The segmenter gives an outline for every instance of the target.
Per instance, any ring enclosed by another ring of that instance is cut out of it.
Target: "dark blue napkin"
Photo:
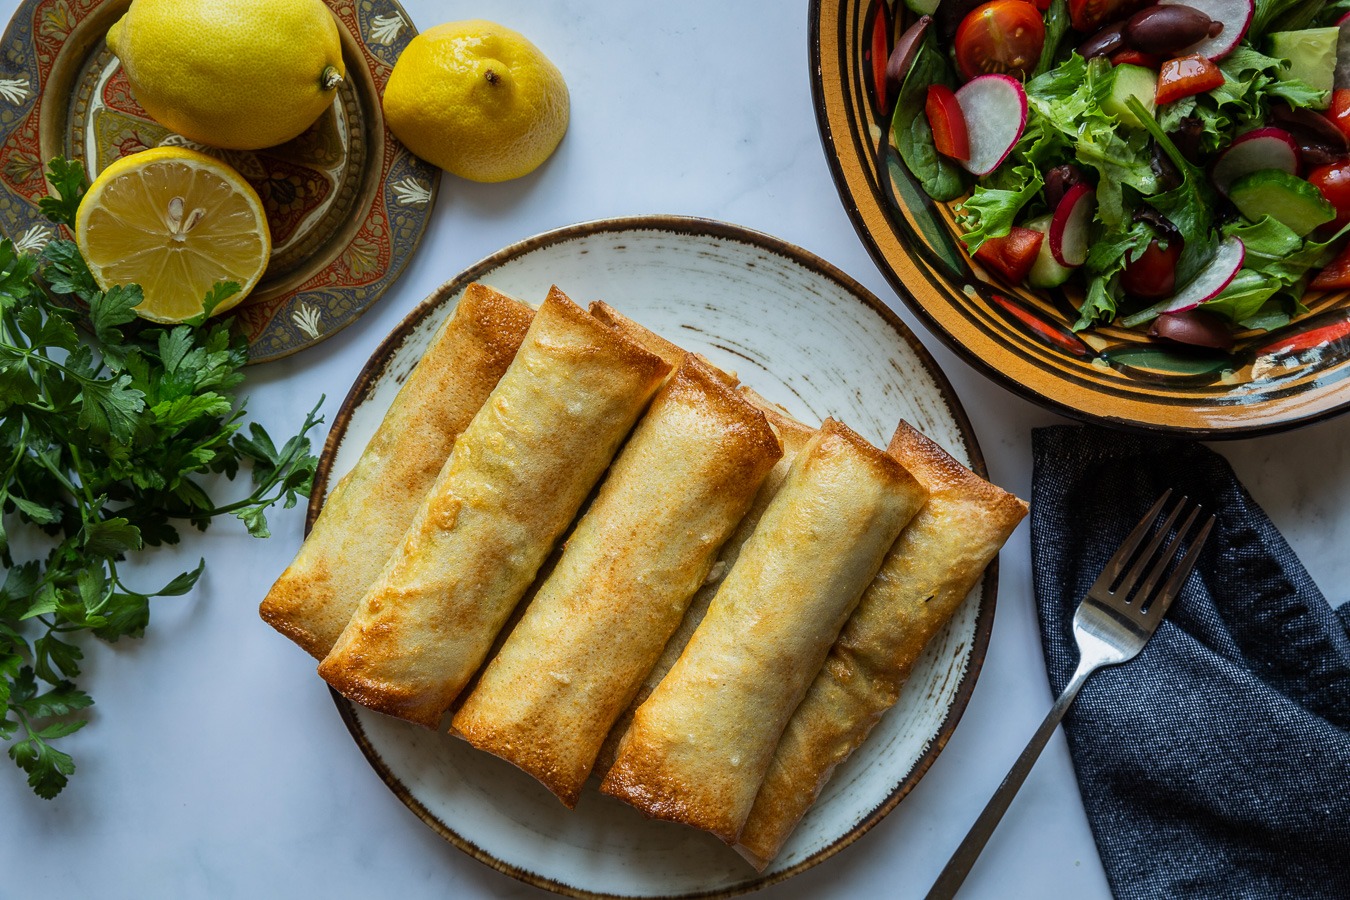
[[[1114,894],[1121,898],[1350,898],[1350,604],[1333,611],[1281,536],[1221,456],[1195,442],[1138,436],[1083,426],[1058,426],[1035,430],[1031,521],[1034,585],[1050,682],[1056,694],[1068,683],[1079,657],[1070,631],[1074,609],[1105,562],[1158,495],[1168,486],[1195,499],[1217,516],[1216,526],[1185,589],[1139,658],[1122,666],[1103,669],[1089,679],[1064,723],[1086,811]]]

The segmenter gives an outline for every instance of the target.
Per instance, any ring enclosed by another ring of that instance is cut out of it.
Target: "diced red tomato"
[[[925,110],[932,132],[935,146],[939,153],[957,160],[968,160],[970,156],[969,138],[966,120],[953,91],[944,84],[935,84],[928,87]]]
[[[1331,105],[1327,115],[1345,136],[1350,140],[1350,89],[1342,88],[1337,88],[1332,91]]]
[[[1094,34],[1104,26],[1119,21],[1148,4],[1149,0],[1068,0],[1068,8],[1071,24],[1078,31],[1088,35]]]
[[[1316,290],[1345,289],[1350,287],[1350,245],[1347,245],[1342,251],[1309,282],[1309,288]]]
[[[1311,171],[1306,179],[1317,188],[1323,196],[1336,210],[1336,218],[1328,227],[1338,229],[1350,222],[1350,162],[1341,162],[1322,166]]]
[[[1044,47],[1045,29],[1042,17],[1035,4],[1024,0],[993,0],[977,7],[964,17],[958,27],[954,41],[957,68],[964,79],[968,80],[982,74],[1007,74],[1017,78],[1025,78],[1034,68]]]
[[[974,254],[975,258],[1004,277],[1008,282],[1016,284],[1024,281],[1034,263],[1044,237],[1043,233],[1037,230],[1014,226],[1007,236],[987,239]]]
[[[1125,48],[1117,51],[1109,56],[1110,62],[1114,65],[1128,64],[1156,70],[1160,67],[1162,60],[1159,56],[1138,51],[1130,48]]]
[[[1224,75],[1213,62],[1198,53],[1165,61],[1160,68],[1155,99],[1157,104],[1161,105],[1217,88],[1224,83]]]

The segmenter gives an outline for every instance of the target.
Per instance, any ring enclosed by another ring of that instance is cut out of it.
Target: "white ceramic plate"
[[[550,232],[507,248],[447,283],[404,320],[363,369],[338,415],[322,457],[315,499],[353,465],[440,322],[452,312],[465,286],[476,279],[536,304],[555,283],[580,304],[599,298],[691,351],[700,352],[806,422],[834,415],[883,447],[900,418],[905,418],[981,475],[984,467],[969,424],[949,384],[911,332],[875,297],[829,264],[777,239],[722,223],[678,217],[644,217],[593,222]],[[734,894],[778,881],[823,860],[858,837],[895,805],[927,769],[953,729],[974,684],[992,623],[996,575],[994,567],[928,649],[897,703],[854,757],[840,768],[779,856],[761,876],[715,838],[683,826],[646,820],[635,810],[588,787],[575,811],[568,811],[542,786],[510,765],[451,737],[368,711],[333,694],[346,723],[371,764],[399,798],[446,839],[488,865],[535,885],[578,896],[661,897]],[[310,523],[321,501],[311,503]]]

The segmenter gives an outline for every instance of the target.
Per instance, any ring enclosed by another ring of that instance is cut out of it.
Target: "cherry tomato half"
[[[1350,89],[1344,88],[1335,88],[1332,92],[1332,97],[1330,109],[1327,115],[1344,135],[1350,140]]]
[[[1034,4],[1023,0],[992,0],[972,10],[960,23],[954,41],[957,67],[965,81],[983,74],[1006,74],[1021,79],[1034,69],[1044,46],[1045,30],[1041,15]]]
[[[1174,294],[1176,267],[1184,244],[1179,237],[1168,241],[1165,249],[1155,238],[1139,253],[1128,260],[1121,275],[1120,286],[1128,295],[1145,300],[1159,300]]]
[[[1337,229],[1350,222],[1350,162],[1339,162],[1317,168],[1308,173],[1307,180],[1316,187],[1336,210],[1336,219],[1327,227]]]

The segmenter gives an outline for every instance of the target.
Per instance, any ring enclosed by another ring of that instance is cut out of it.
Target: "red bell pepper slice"
[[[1000,274],[1011,283],[1020,283],[1024,281],[1033,265],[1044,237],[1043,233],[1037,230],[1014,226],[1006,236],[987,239],[974,253],[974,257],[982,263]]]
[[[1209,60],[1198,53],[1165,61],[1160,68],[1155,97],[1156,104],[1161,105],[1217,88],[1224,83],[1224,74]]]
[[[953,91],[944,84],[933,84],[928,87],[925,110],[933,136],[935,146],[939,153],[956,160],[968,160],[970,156],[969,135],[966,120]]]
[[[1313,277],[1309,284],[1309,288],[1315,290],[1326,290],[1350,288],[1350,245],[1347,245],[1333,260]]]
[[[872,24],[870,55],[873,80],[874,97],[877,108],[883,115],[889,113],[892,98],[888,97],[886,73],[886,66],[890,52],[890,33],[891,27],[885,3],[878,2]]]
[[[1116,51],[1108,57],[1112,65],[1130,64],[1156,70],[1161,66],[1162,58],[1156,55],[1127,48]]]

